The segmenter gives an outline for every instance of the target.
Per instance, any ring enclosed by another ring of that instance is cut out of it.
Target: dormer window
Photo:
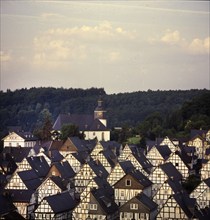
[[[125,182],[126,187],[127,186],[131,186],[131,179],[126,179]]]
[[[138,204],[136,203],[131,203],[130,205],[130,209],[133,210],[138,210]]]
[[[97,210],[97,204],[90,204],[89,207],[90,210]]]

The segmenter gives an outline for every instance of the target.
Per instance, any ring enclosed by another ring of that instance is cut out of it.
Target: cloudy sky
[[[37,87],[44,86],[71,88],[78,88],[103,87],[108,94],[123,92],[141,91],[150,89],[157,90],[206,88],[210,90],[209,61],[209,44],[210,40],[209,19],[209,1],[107,1],[1,1],[1,46],[0,50],[1,68],[1,90]]]

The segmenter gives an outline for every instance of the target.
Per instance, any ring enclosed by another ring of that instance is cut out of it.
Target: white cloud
[[[209,54],[210,52],[210,37],[205,38],[204,40],[200,39],[197,38],[192,40],[192,41],[189,45],[189,52],[190,52],[194,54]]]
[[[166,30],[165,34],[162,36],[160,40],[165,43],[168,44],[173,45],[178,43],[183,40],[181,39],[179,31],[175,30],[176,31]]]
[[[34,48],[34,64],[39,65],[50,65],[53,63],[54,68],[56,63],[57,65],[62,64],[62,62],[74,60],[76,61],[83,60],[93,57],[100,57],[106,61],[114,62],[120,59],[120,52],[114,49],[115,43],[124,40],[132,40],[135,36],[133,32],[126,31],[122,27],[118,27],[114,28],[110,22],[106,21],[95,26],[90,26],[84,25],[80,27],[66,28],[55,28],[49,29],[38,36],[35,37],[33,42]],[[104,53],[108,53],[105,55]]]
[[[175,46],[179,48],[183,51],[187,53],[195,55],[198,54],[209,54],[210,52],[210,37],[207,37],[204,39],[195,38],[190,41],[188,39],[188,41],[184,38],[182,36],[178,30],[174,30],[167,29],[161,36],[150,38],[148,41],[152,44],[159,44],[159,43],[172,46]]]
[[[11,54],[9,52],[1,51],[0,52],[0,61],[3,62],[7,62],[11,60],[12,58],[11,59]]]

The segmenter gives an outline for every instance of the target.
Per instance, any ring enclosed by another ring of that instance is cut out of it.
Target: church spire
[[[106,126],[105,112],[106,112],[103,107],[103,103],[102,96],[100,95],[98,100],[97,102],[98,104],[94,111],[94,119],[98,119]]]

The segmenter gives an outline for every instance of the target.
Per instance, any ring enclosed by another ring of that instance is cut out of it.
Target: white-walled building
[[[106,111],[104,110],[101,97],[100,97],[98,101],[98,104],[94,111],[95,112],[91,115],[83,114],[59,114],[53,126],[53,131],[57,131],[60,132],[64,124],[73,124],[79,127],[80,132],[85,134],[85,140],[91,140],[97,138],[99,142],[100,141],[109,141],[110,139],[110,129],[107,128],[107,120],[105,116]]]

